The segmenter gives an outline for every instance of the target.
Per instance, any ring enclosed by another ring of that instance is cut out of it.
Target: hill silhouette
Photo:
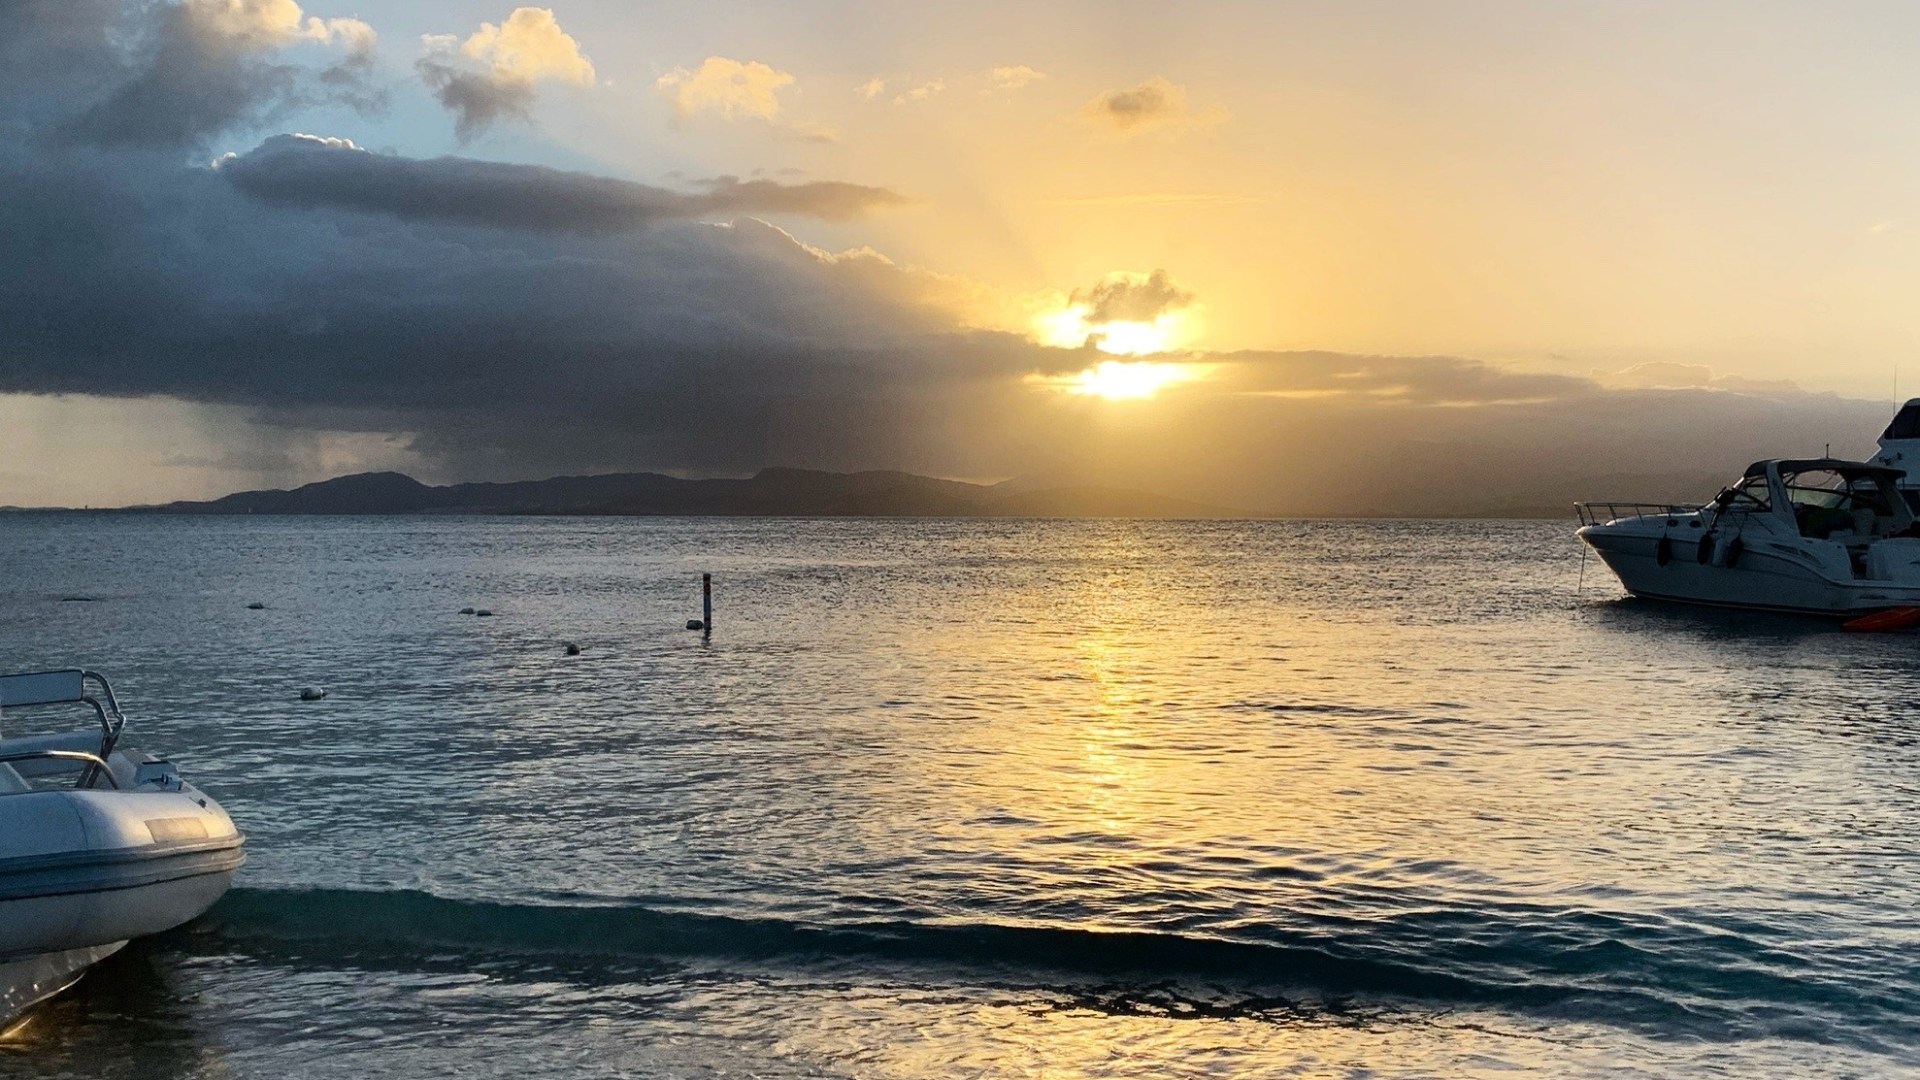
[[[646,472],[554,477],[546,480],[428,485],[396,471],[353,474],[285,490],[242,491],[209,501],[185,501],[128,509],[134,512],[182,514],[448,514],[869,516],[1228,518],[1250,516],[1242,512],[1133,490],[1091,486],[1035,487],[1031,483],[977,484],[892,471],[841,473],[791,468],[767,468],[745,479],[687,479]]]

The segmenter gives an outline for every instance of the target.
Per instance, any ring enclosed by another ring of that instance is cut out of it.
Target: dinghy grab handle
[[[21,761],[45,759],[73,760],[88,763],[88,768],[81,778],[78,786],[82,788],[92,787],[93,777],[104,777],[117,791],[120,786],[109,765],[101,757],[85,752],[47,749],[0,755],[0,765]]]

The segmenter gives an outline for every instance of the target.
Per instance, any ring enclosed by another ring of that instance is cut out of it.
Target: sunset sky
[[[629,469],[732,476],[774,464],[1125,484],[1266,512],[1430,512],[1659,494],[1770,454],[1867,451],[1895,396],[1920,392],[1920,69],[1910,59],[1920,11],[1909,5],[1411,3],[645,4],[573,0],[547,9],[471,3],[14,0],[0,18],[0,504],[112,504],[198,496],[392,466],[435,481]]]

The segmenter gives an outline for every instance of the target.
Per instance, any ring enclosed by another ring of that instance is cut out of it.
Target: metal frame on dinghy
[[[101,726],[102,733],[98,751],[94,753],[49,747],[36,747],[0,754],[0,766],[36,760],[79,761],[87,764],[75,787],[90,788],[103,776],[116,790],[120,786],[106,760],[112,753],[127,722],[109,681],[99,673],[83,669],[65,669],[53,671],[0,675],[0,709],[59,704],[85,704],[91,706]],[[98,695],[88,693],[89,682],[97,685]],[[21,793],[0,791],[4,794]]]

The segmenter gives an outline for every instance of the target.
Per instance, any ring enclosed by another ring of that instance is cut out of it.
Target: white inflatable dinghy
[[[126,720],[105,677],[79,669],[0,676],[0,736],[8,735],[20,708],[65,704],[90,706],[99,727],[53,734],[0,737],[0,1026],[76,982],[89,966],[119,950],[130,939],[174,928],[202,914],[224,894],[243,859],[244,839],[218,804],[182,779],[170,761],[116,747]]]

